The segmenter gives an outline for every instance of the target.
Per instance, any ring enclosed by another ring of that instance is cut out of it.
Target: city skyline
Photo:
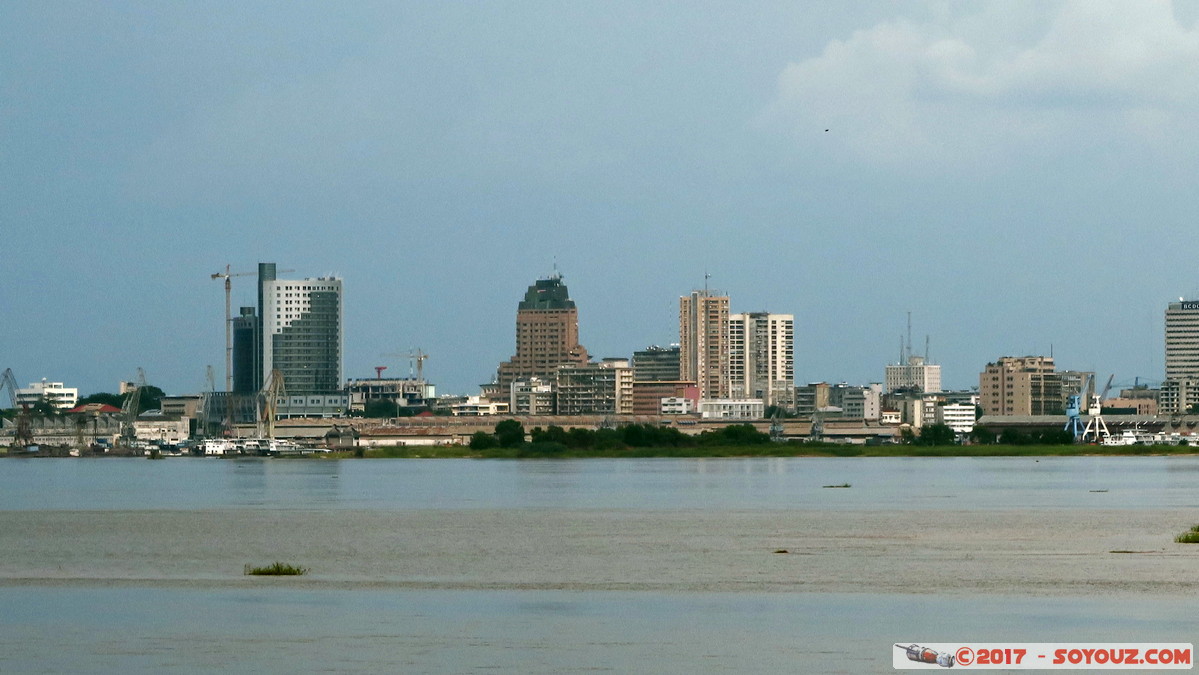
[[[382,354],[426,350],[425,374],[444,392],[473,392],[511,352],[511,299],[557,260],[580,307],[580,342],[600,359],[675,341],[678,297],[711,275],[738,312],[777,311],[795,315],[795,381],[878,382],[910,310],[952,389],[971,386],[982,365],[1004,355],[1052,354],[1066,368],[1158,381],[1164,378],[1163,309],[1168,300],[1199,295],[1189,262],[1199,244],[1192,176],[1199,144],[1188,131],[1199,103],[1199,7],[1194,3],[1001,2],[896,4],[879,0],[843,5],[813,2],[648,7],[636,1],[566,5],[401,3],[343,7],[218,4],[207,13],[182,5],[11,2],[0,7],[6,107],[0,118],[0,220],[9,276],[0,295],[0,363],[25,383],[47,378],[90,393],[111,390],[142,366],[151,382],[174,394],[204,389],[206,365],[224,371],[223,297],[216,271],[250,272],[260,260],[278,260],[307,277],[336,276],[346,281],[344,378],[369,377],[380,364],[402,375],[409,364]],[[252,305],[250,283],[233,279],[235,306]]]

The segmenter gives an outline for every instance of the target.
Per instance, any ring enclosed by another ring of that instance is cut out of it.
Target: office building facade
[[[885,374],[884,383],[886,392],[891,393],[899,391],[938,392],[942,390],[941,369],[940,365],[926,363],[926,358],[919,356],[908,356],[906,363],[894,364],[885,366]]]
[[[1169,303],[1165,313],[1165,377],[1168,380],[1199,379],[1199,301],[1181,301]]]
[[[1064,414],[1062,391],[1060,376],[1055,371],[1054,358],[1042,356],[1027,356],[1023,357],[1003,357],[993,363],[988,363],[979,380],[979,403],[985,415],[1051,415]]]
[[[665,347],[651,345],[644,350],[634,351],[632,365],[635,381],[680,381],[680,347],[676,345]]]

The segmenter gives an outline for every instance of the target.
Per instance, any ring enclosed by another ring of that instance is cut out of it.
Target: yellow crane
[[[278,399],[287,395],[284,377],[280,370],[273,369],[269,378],[259,393],[260,402],[259,411],[258,437],[262,438],[273,439]]]

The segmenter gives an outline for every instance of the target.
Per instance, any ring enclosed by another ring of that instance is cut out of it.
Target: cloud
[[[820,56],[790,64],[779,74],[776,96],[761,118],[768,126],[785,129],[806,148],[839,154],[870,163],[897,167],[918,164],[960,167],[1074,152],[1097,142],[1178,151],[1178,138],[1199,106],[1199,31],[1182,26],[1168,1],[1102,2],[1090,0],[1052,5],[963,4],[964,14],[943,13],[927,21],[897,19],[854,32],[848,39],[829,42]]]

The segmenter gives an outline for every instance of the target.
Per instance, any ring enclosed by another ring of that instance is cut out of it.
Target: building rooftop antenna
[[[910,360],[912,353],[912,340],[911,315],[911,311],[907,311],[907,340],[906,355],[908,360]]]

